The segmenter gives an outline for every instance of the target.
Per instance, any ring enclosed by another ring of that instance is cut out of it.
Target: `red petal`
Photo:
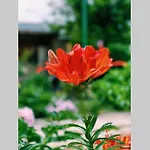
[[[45,67],[40,66],[38,67],[37,67],[35,71],[38,73],[42,72],[42,71],[46,70]]]
[[[96,64],[98,68],[107,66],[108,64],[108,60],[109,62],[111,58],[109,57],[109,53],[110,54],[108,49],[106,48],[101,48],[99,51],[100,55],[97,59],[97,60]]]
[[[61,66],[54,64],[50,64],[45,67],[46,69],[49,73],[50,74],[51,74],[57,77],[59,80],[66,81],[68,80],[68,76],[67,78],[66,73]]]
[[[100,144],[101,142],[101,140],[96,140],[94,144]]]
[[[72,78],[71,76],[72,80],[72,83],[76,85],[79,85],[80,81],[79,80],[79,75],[77,71],[74,71],[72,74]]]
[[[75,44],[72,49],[72,51],[76,50],[81,48],[81,45],[79,44]]]
[[[58,60],[63,63],[67,63],[68,61],[68,56],[64,51],[63,49],[59,48],[58,48],[56,52]]]
[[[99,51],[100,55],[97,59],[96,65],[96,69],[92,76],[92,78],[95,78],[103,74],[111,68],[112,64],[112,60],[109,56],[109,50],[106,48],[101,48]]]
[[[48,53],[48,59],[50,63],[58,63],[58,61],[57,57],[53,51],[51,50],[49,50]]]
[[[95,73],[92,75],[92,78],[96,78],[101,75],[107,72],[111,67],[112,66],[107,66],[109,67],[104,67],[99,70],[97,72],[93,72]]]
[[[68,67],[70,71],[70,72],[77,71],[79,74],[80,72],[81,71],[79,66],[80,66],[82,55],[82,50],[83,49],[79,48],[81,46],[77,46],[79,47],[78,48],[74,49],[75,50],[68,54],[69,56],[69,60]]]
[[[114,61],[113,60],[112,65],[117,67],[118,66],[126,66],[128,64],[124,61],[120,60],[116,61]]]
[[[96,52],[94,48],[91,46],[86,46],[85,49],[85,56],[87,60],[91,57],[93,57],[94,56]]]

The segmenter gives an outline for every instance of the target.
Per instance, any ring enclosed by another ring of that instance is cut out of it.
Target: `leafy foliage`
[[[121,141],[116,139],[115,137],[119,135],[117,134],[118,135],[113,135],[107,138],[105,137],[100,137],[100,134],[106,130],[115,129],[113,130],[119,129],[115,126],[111,124],[113,123],[107,123],[103,125],[98,129],[94,132],[93,131],[95,125],[97,120],[97,117],[90,116],[88,117],[86,119],[86,116],[83,120],[84,124],[85,124],[85,128],[81,131],[83,131],[85,135],[84,137],[80,137],[79,141],[69,143],[68,146],[69,147],[73,147],[81,145],[79,146],[81,147],[85,147],[89,150],[98,150],[105,142],[107,140],[117,141],[120,144],[125,144]],[[94,144],[96,140],[99,140],[97,139],[101,139],[101,144],[100,144],[95,147]]]
[[[100,111],[105,109],[110,110],[130,110],[130,73],[130,63],[128,63],[128,66],[120,68],[112,68],[109,72],[105,74],[103,79],[97,79],[90,84],[86,88],[83,86],[75,86],[58,81],[59,88],[54,91],[52,88],[52,81],[47,75],[43,74],[33,75],[28,78],[24,80],[20,83],[19,94],[19,107],[27,106],[33,109],[36,117],[49,117],[49,119],[60,120],[72,118],[72,119],[76,119],[79,117],[77,113],[76,114],[70,111],[64,111],[58,112],[48,113],[45,108],[49,103],[54,104],[59,98],[72,100],[75,103],[79,110],[79,114],[82,114],[83,110],[90,115],[97,115]],[[82,103],[84,103],[85,111],[83,107]]]
[[[129,65],[123,68],[114,68],[107,73],[109,74],[106,74],[104,79],[102,80],[98,80],[92,83],[92,90],[95,95],[96,99],[98,99],[101,104],[101,105],[106,106],[108,105],[113,107],[114,109],[119,110],[130,110],[130,89],[130,63]]]
[[[102,39],[103,41],[104,39],[104,45],[110,49],[112,53],[112,54],[116,59],[129,60],[130,58],[129,43],[130,45],[130,0],[126,0],[122,1],[118,0],[93,0],[92,3],[87,2],[88,8],[88,42],[87,44],[95,46],[97,46],[97,41]],[[74,46],[75,43],[81,43],[82,41],[81,36],[82,38],[81,32],[82,28],[81,27],[82,18],[81,16],[82,12],[81,7],[81,0],[66,0],[66,4],[70,6],[71,7],[73,11],[73,15],[77,18],[73,21],[69,21],[68,19],[68,23],[63,27],[66,32],[66,35],[70,37],[70,40]],[[54,11],[58,12],[64,10],[65,12],[65,8],[61,8]],[[115,57],[116,53],[118,53],[117,56],[116,55]],[[66,12],[66,16],[68,15]]]
[[[42,130],[44,134],[44,137],[43,137],[35,132],[37,131],[32,127],[29,127],[24,121],[23,119],[19,119],[18,122],[19,127],[18,142],[18,149],[21,150],[36,150],[37,148],[41,150],[59,150],[63,147],[67,147],[64,145],[57,147],[53,148],[48,145],[52,142],[54,142],[63,141],[77,139],[81,136],[81,134],[76,132],[70,131],[65,130],[71,127],[78,127],[78,125],[70,124],[60,125],[56,124],[52,124],[45,127],[42,127]],[[62,134],[60,135],[59,136],[61,130]]]
[[[49,114],[44,108],[50,103],[55,103],[56,99],[60,98],[73,100],[79,108],[80,112],[85,111],[85,112],[93,115],[98,114],[101,109],[108,108],[109,106],[116,110],[130,110],[130,64],[127,67],[111,69],[105,76],[104,80],[98,79],[88,86],[74,86],[63,83],[56,80],[58,84],[57,88],[53,89],[54,81],[51,76],[50,78],[45,74],[35,74],[22,79],[20,82],[19,93],[19,107],[27,106],[33,109],[36,118],[48,116],[51,121],[73,118],[79,117],[67,111],[63,111],[58,113],[54,112]],[[42,132],[44,133],[44,137],[40,136],[33,127],[29,127],[22,119],[18,120],[19,129],[18,138],[18,150],[38,150],[36,149],[44,150],[59,150],[66,147],[65,144],[59,147],[53,148],[48,145],[52,142],[73,140],[67,147],[73,147],[76,149],[83,149],[84,146],[89,150],[99,150],[107,140],[114,140],[121,144],[124,144],[115,138],[118,135],[113,135],[108,138],[100,136],[105,130],[118,129],[111,123],[107,123],[103,125],[95,131],[93,131],[98,117],[90,116],[83,119],[84,127],[77,124],[65,124],[59,125],[55,122],[51,123],[47,126],[42,128]],[[111,55],[114,60],[130,60],[130,53],[129,49],[130,39],[130,1],[126,0],[122,1],[118,0],[94,0],[90,5],[88,2],[88,44],[97,46],[97,41],[101,39],[104,40],[104,45],[110,49]],[[75,21],[68,21],[67,25],[59,27],[53,26],[56,30],[65,29],[66,33],[69,37],[72,44],[81,43],[81,12],[82,14],[81,5],[81,0],[66,0],[66,2],[72,9],[76,18]],[[31,55],[30,52],[26,52],[20,60],[23,62],[28,62]],[[26,73],[22,68],[20,63],[19,70],[19,76],[23,77]],[[82,133],[74,132],[68,129],[73,127],[81,129]],[[94,147],[94,142],[97,140],[101,140],[101,144]],[[60,9],[55,11],[60,11],[68,17],[68,13]],[[116,146],[109,148],[111,149],[116,148]]]
[[[128,66],[123,67],[119,68],[118,67],[114,68],[113,68],[105,74],[103,79],[103,76],[97,79],[92,81],[89,85],[85,87],[83,86],[74,86],[66,84],[61,82],[60,85],[60,92],[56,93],[59,94],[56,96],[60,97],[62,96],[62,97],[66,99],[72,99],[76,104],[80,110],[80,114],[84,108],[83,107],[82,103],[84,103],[86,113],[88,113],[92,115],[96,115],[102,110],[109,110],[107,111],[113,110],[117,111],[124,110],[122,111],[130,110],[130,102],[131,104],[130,97],[130,62],[128,62]]]
[[[75,120],[79,119],[80,116],[79,113],[75,113],[71,111],[67,110],[62,110],[64,111],[56,112],[55,111],[48,114],[48,118],[46,119],[51,120],[55,121],[54,120],[56,121],[65,120],[72,118],[70,119]]]
[[[105,137],[100,137],[100,135],[103,131],[112,129],[114,130],[119,129],[115,126],[111,124],[113,123],[107,123],[103,125],[97,130],[93,132],[94,127],[96,123],[97,117],[90,116],[88,117],[83,119],[83,120],[85,127],[81,126],[77,124],[62,124],[54,123],[41,128],[44,134],[44,138],[35,132],[37,131],[32,127],[28,127],[28,126],[24,121],[23,119],[19,119],[19,124],[18,145],[18,149],[21,150],[38,150],[36,149],[45,150],[60,150],[67,147],[72,147],[76,148],[77,145],[81,145],[77,148],[82,150],[82,146],[86,147],[89,150],[98,150],[98,147],[102,146],[105,142],[108,139],[113,141],[113,140],[118,142],[122,145],[124,143],[114,138],[119,135],[113,135],[107,138]],[[73,142],[72,142],[67,145],[62,145],[58,147],[53,148],[49,146],[51,142],[66,141],[68,140],[78,140]],[[95,147],[94,146],[95,141],[99,139],[100,139],[102,140],[102,144]],[[81,133],[75,131],[69,130],[68,129],[73,127],[74,128],[78,128],[83,132]]]
[[[45,143],[47,143],[59,141],[65,141],[71,139],[76,139],[80,137],[81,136],[80,133],[78,133],[70,131],[64,130],[71,127],[73,127],[73,125],[72,124],[64,125],[52,124],[54,125],[50,125],[42,128],[43,133],[44,131],[45,137]],[[59,134],[61,131],[61,135]]]
[[[34,112],[36,117],[41,117],[46,116],[47,112],[46,112],[45,108],[49,103],[52,95],[51,92],[51,85],[49,81],[48,76],[47,76],[43,74],[33,74],[35,75],[28,76],[28,78],[24,80],[20,83],[19,94],[19,107],[22,107],[27,106],[33,109]]]
[[[28,142],[34,142],[32,141],[36,142],[40,142],[41,138],[36,132],[36,131],[33,127],[29,127],[24,121],[23,119],[18,119],[18,132],[19,130],[18,134],[19,132],[18,137],[19,137],[18,140],[20,140],[20,141],[25,138],[27,141]],[[23,144],[22,142],[21,144]]]

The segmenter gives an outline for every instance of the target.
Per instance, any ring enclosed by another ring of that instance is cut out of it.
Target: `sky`
[[[64,1],[65,0],[18,0],[18,22],[21,23],[42,23],[44,21],[55,22],[53,21],[59,20],[59,23],[63,23],[65,19],[59,14],[58,13],[55,17],[50,14],[54,11],[53,10],[57,8],[58,9],[65,6]],[[48,2],[50,3],[48,7]]]
[[[46,5],[46,0],[19,0],[18,3],[18,20],[19,22],[32,23],[38,23],[42,22],[45,18],[46,20],[47,14],[48,16],[49,9]]]
[[[49,23],[64,24],[65,24],[67,20],[75,21],[73,20],[75,19],[74,15],[72,15],[66,17],[62,16],[62,14],[61,13],[57,13],[55,16],[53,15],[52,14],[53,11],[58,10],[63,8],[71,10],[67,5],[66,7],[65,0],[18,0],[18,22],[21,23],[43,23],[44,21],[48,21]],[[92,0],[87,0],[88,3],[91,4],[95,1]],[[70,15],[72,11],[69,11],[70,13]],[[49,2],[49,6],[48,4]]]

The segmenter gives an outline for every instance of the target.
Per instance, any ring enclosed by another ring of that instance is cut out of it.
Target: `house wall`
[[[55,40],[57,40],[57,35],[51,34],[39,34],[23,33],[19,33],[18,48],[18,52],[19,60],[22,60],[23,55],[28,55],[29,57],[27,61],[40,65],[42,65],[47,59],[47,52],[49,48],[51,48],[56,47],[54,41]]]

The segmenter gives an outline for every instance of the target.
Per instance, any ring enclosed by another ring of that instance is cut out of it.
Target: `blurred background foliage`
[[[64,96],[67,100],[68,98],[74,100],[74,101],[77,105],[78,106],[80,111],[82,112],[83,106],[81,105],[81,101],[84,101],[86,108],[85,108],[87,113],[88,112],[92,114],[97,114],[103,111],[130,111],[130,64],[127,64],[129,65],[123,68],[113,68],[101,78],[91,82],[86,88],[78,87],[77,85],[77,87],[63,83],[61,83],[61,93],[59,93],[59,96]]]
[[[19,107],[27,106],[33,109],[36,117],[50,117],[54,119],[59,119],[57,120],[72,118],[76,119],[78,115],[83,113],[83,109],[88,113],[86,114],[93,115],[98,114],[102,112],[109,111],[130,111],[130,63],[128,66],[121,68],[113,68],[107,73],[106,73],[102,79],[96,79],[96,81],[93,81],[85,88],[81,86],[75,86],[61,82],[44,72],[40,74],[32,74],[26,79],[20,82],[19,91]],[[76,116],[72,111],[63,111],[60,113],[48,113],[46,110],[46,106],[50,103],[54,105],[56,101],[61,98],[65,100],[70,99],[76,105],[79,111]],[[54,78],[58,83],[57,87],[55,87],[54,82]],[[82,103],[84,102],[85,108],[84,109]]]
[[[83,109],[83,105],[81,105],[81,101],[85,106],[85,111],[90,114],[97,114],[103,111],[130,111],[130,44],[130,0],[88,0],[88,45],[92,45],[96,48],[98,47],[97,44],[98,40],[104,40],[104,46],[109,48],[111,53],[111,57],[115,60],[123,60],[128,62],[128,66],[123,67],[119,68],[120,67],[113,68],[105,74],[104,78],[95,80],[86,88],[74,86],[58,81],[56,78],[43,71],[42,73],[38,74],[35,71],[37,65],[35,65],[34,59],[31,59],[32,52],[26,50],[19,58],[18,74],[19,76],[19,85],[18,83],[19,91],[18,95],[19,97],[19,108],[27,106],[33,109],[36,117],[48,117],[59,120],[63,119],[72,118],[77,118],[78,115],[72,112],[65,111],[57,113],[56,112],[52,113],[47,112],[45,108],[49,104],[55,105],[56,101],[61,98],[65,100],[68,99],[72,101],[77,106],[79,110],[78,114],[82,114]],[[64,25],[60,25],[52,24],[49,26],[58,31],[64,31],[63,37],[69,37],[69,42],[73,45],[76,43],[81,43],[81,0],[65,0],[66,4],[72,8],[75,19],[74,21],[69,21]],[[64,8],[54,10],[60,12],[67,17],[68,13],[66,12]]]
[[[130,60],[130,0],[122,0],[124,1],[118,0],[88,0],[87,14],[88,16],[88,44],[97,47],[97,42],[98,40],[102,40],[104,41],[104,45],[109,48],[114,59],[115,60],[119,59],[126,60]],[[68,37],[70,38],[70,42],[74,45],[76,43],[81,43],[82,39],[82,34],[81,36],[82,31],[81,26],[82,21],[81,12],[82,14],[81,5],[81,0],[66,0],[66,4],[72,7],[73,13],[75,17],[75,21],[70,21],[68,20],[67,24],[64,26],[57,26],[59,30],[63,29]],[[60,11],[65,14],[66,14],[65,8],[63,8],[54,11]]]
[[[24,79],[20,84],[19,91],[19,107],[27,106],[34,109],[35,116],[40,117],[42,117],[46,115],[46,111],[45,109],[46,105],[48,105],[52,95],[51,85],[48,81],[48,76],[46,76],[42,74],[31,74],[28,78]]]

